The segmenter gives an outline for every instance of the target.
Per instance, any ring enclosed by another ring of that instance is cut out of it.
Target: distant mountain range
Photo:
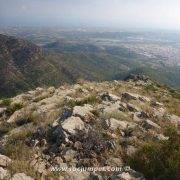
[[[143,73],[151,76],[151,77],[176,88],[180,88],[180,73],[178,69],[172,68],[172,69],[161,66],[158,71],[142,63],[142,56],[137,54],[136,53],[125,48],[121,48],[115,49],[112,47],[97,46],[89,43],[81,42],[73,42],[59,41],[47,44],[43,47],[39,47],[36,45],[25,40],[4,35],[0,35],[0,96],[10,96],[36,87],[49,85],[58,86],[66,82],[69,83],[73,83],[82,78],[82,79],[98,81],[104,80],[123,79],[131,73]]]

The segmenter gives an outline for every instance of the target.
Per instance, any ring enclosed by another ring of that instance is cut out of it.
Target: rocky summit
[[[74,85],[65,85],[58,88],[51,87],[45,88],[38,87],[34,90],[18,95],[16,97],[0,100],[0,179],[25,180],[41,179],[78,180],[95,179],[99,180],[104,179],[137,180],[146,179],[179,179],[180,157],[179,137],[180,115],[180,96],[179,92],[158,84],[146,78],[141,78],[131,79],[124,81],[101,82],[101,83],[84,81]],[[67,168],[85,168],[83,172],[75,171],[71,171]],[[118,171],[108,170],[108,168],[116,168],[119,167]],[[101,170],[97,171],[98,167],[103,167],[106,171]],[[87,169],[88,167],[97,169],[91,171]]]

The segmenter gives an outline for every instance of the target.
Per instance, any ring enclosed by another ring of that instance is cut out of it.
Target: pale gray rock
[[[159,118],[163,117],[166,112],[166,109],[162,107],[158,108],[154,108],[153,111],[155,116]]]
[[[76,153],[77,152],[71,149],[70,149],[66,151],[64,157],[66,161],[70,161],[75,157]]]
[[[8,157],[4,155],[0,154],[0,166],[2,167],[6,167],[10,165],[11,161],[12,160]]]
[[[124,172],[120,173],[117,177],[117,179],[124,180],[145,180],[144,176],[142,174],[135,171],[131,169],[132,170],[127,171],[129,172]]]
[[[48,92],[52,94],[53,93],[54,93],[56,89],[54,88],[56,87],[49,87],[47,90]]]
[[[0,180],[7,179],[9,176],[10,175],[8,170],[4,169],[1,167],[0,168]]]
[[[33,180],[35,179],[31,177],[26,175],[25,173],[16,173],[16,175],[15,173],[11,179],[12,180]]]
[[[115,102],[117,103],[111,103],[103,107],[103,112],[105,113],[109,113],[107,114],[112,113],[119,111],[120,111],[120,107],[119,102]]]
[[[128,122],[124,121],[117,120],[113,118],[109,119],[108,120],[107,118],[106,123],[109,128],[109,129],[114,130],[118,129],[118,128],[122,130],[125,130],[128,126]]]
[[[62,124],[62,128],[72,134],[75,134],[76,132],[76,130],[81,130],[85,129],[85,125],[83,121],[78,117],[71,116],[73,117],[70,117],[63,122]]]
[[[180,125],[180,117],[175,115],[171,115],[169,119],[171,120],[169,121],[177,127]]]
[[[86,118],[86,116],[93,116],[93,114],[91,112],[93,111],[93,107],[91,105],[87,104],[83,105],[85,106],[75,106],[73,109],[73,115],[76,116],[80,117],[81,118]]]

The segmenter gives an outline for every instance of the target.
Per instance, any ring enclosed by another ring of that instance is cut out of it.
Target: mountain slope
[[[0,92],[3,94],[7,94],[7,95],[19,89],[25,89],[32,86],[32,87],[36,85],[41,81],[39,78],[42,75],[43,71],[49,69],[48,64],[44,63],[41,49],[34,45],[23,40],[11,38],[6,36],[0,35],[0,64],[1,62],[0,69],[0,75],[1,79]],[[34,78],[38,78],[39,80],[38,81],[34,79]],[[30,84],[31,81],[31,86]]]
[[[0,34],[0,95],[6,95],[6,96],[14,94],[23,90],[26,90],[37,86],[50,85],[55,85],[60,84],[64,81],[67,82],[70,78],[65,76],[69,76],[68,72],[62,72],[62,67],[56,67],[52,64],[47,61],[41,48],[29,42],[24,40],[6,36]]]
[[[169,48],[164,48],[160,55],[153,56],[152,50],[150,55],[146,54],[146,50],[136,51],[136,45],[131,47],[119,44],[115,45],[108,43],[95,42],[80,40],[60,40],[53,43],[50,43],[43,46],[46,50],[51,51],[54,56],[50,59],[57,61],[58,57],[65,56],[66,61],[59,61],[59,63],[63,63],[65,67],[72,67],[80,72],[86,71],[88,73],[82,74],[86,78],[95,80],[100,79],[106,80],[119,79],[123,79],[132,74],[137,74],[141,73],[149,76],[153,79],[172,87],[179,89],[180,87],[180,75],[179,77],[180,67],[178,62],[174,61],[172,55],[165,60],[162,54],[169,52]],[[144,44],[141,44],[143,49]],[[173,62],[171,65],[171,60]],[[160,46],[156,51],[161,47]]]
[[[24,40],[6,36],[0,34],[0,95],[7,96],[15,94],[22,91],[30,89],[37,86],[52,85],[56,86],[61,84],[64,82],[72,83],[76,82],[80,78],[90,80],[109,80],[114,79],[115,75],[120,72],[126,72],[130,67],[134,67],[134,63],[122,58],[113,58],[109,55],[103,52],[103,50],[95,46],[87,44],[87,46],[74,44],[70,45],[68,43],[66,49],[64,43],[60,44],[59,42],[49,46],[53,48],[57,47],[57,52],[51,51],[46,47],[46,53],[39,47],[29,42]]]
[[[180,137],[178,133],[180,125],[180,93],[160,85],[143,76],[131,76],[128,81],[96,82],[82,82],[78,84],[61,86],[58,88],[51,87],[47,88],[37,88],[9,99],[0,100],[0,174],[3,179],[20,176],[19,172],[26,174],[20,174],[27,180],[29,175],[35,179],[87,179],[92,180],[97,179],[163,179],[179,179],[179,167]],[[104,166],[104,170],[93,172],[92,167],[96,168]],[[90,167],[92,169],[86,169],[82,172],[76,172],[66,168],[72,168],[78,171]],[[113,171],[117,167],[122,169]]]

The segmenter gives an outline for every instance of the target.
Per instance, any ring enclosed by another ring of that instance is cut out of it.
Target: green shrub
[[[5,99],[3,99],[1,104],[5,106],[9,106],[11,103],[11,99],[9,98]]]
[[[14,105],[10,106],[6,109],[6,113],[9,115],[11,115],[16,111],[24,107],[23,106],[21,103],[15,103]]]
[[[146,178],[153,179],[166,179],[171,180],[179,179],[180,177],[180,136],[175,129],[171,127],[167,129],[165,134],[169,136],[169,140],[160,142],[150,142],[146,144],[138,150],[136,154],[128,159],[128,164],[133,168],[138,171],[143,173],[146,177]]]
[[[22,141],[17,140],[12,143],[12,141],[6,145],[5,150],[5,154],[13,160],[11,164],[8,168],[11,174],[12,175],[16,173],[24,172],[25,173],[30,176],[34,177],[39,178],[39,176],[38,174],[32,166],[30,166],[30,164],[29,160],[33,155],[34,154],[33,150],[29,148],[29,147],[25,145],[23,141]]]
[[[1,122],[0,127],[0,137],[1,137],[5,134],[7,133],[15,127],[11,124],[6,122]]]
[[[156,85],[151,84],[146,86],[145,85],[145,89],[148,93],[150,91],[154,92],[158,89],[154,86]]]
[[[92,105],[97,103],[98,102],[98,98],[94,95],[91,95],[79,101],[74,100],[70,100],[67,104],[69,107],[73,108],[75,106],[83,106],[85,104],[91,104]]]

